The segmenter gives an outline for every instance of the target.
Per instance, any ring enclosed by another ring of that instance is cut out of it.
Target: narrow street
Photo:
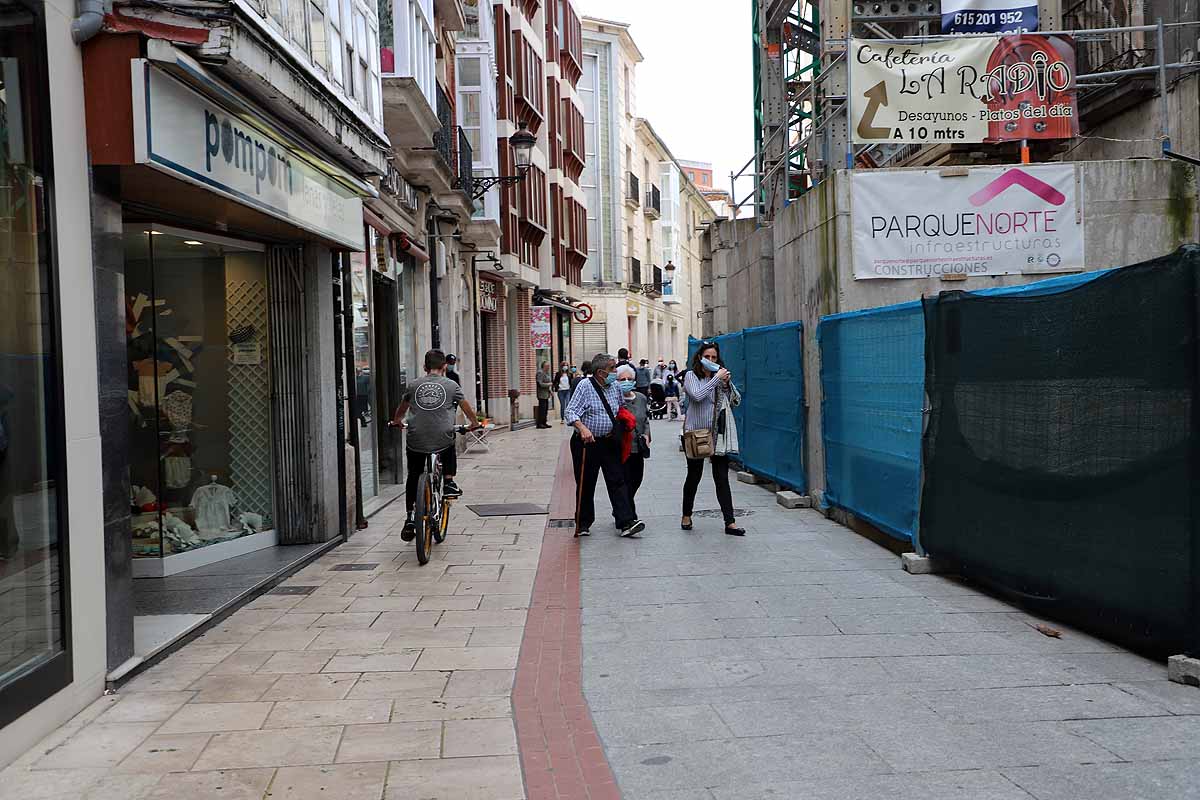
[[[573,491],[560,427],[495,435],[491,453],[463,457],[460,478],[467,495],[455,508],[449,536],[425,568],[398,537],[402,511],[395,505],[372,519],[371,526],[90,707],[0,774],[5,797],[41,800],[222,798],[226,800],[612,798],[631,800],[732,800],[736,798],[961,798],[1005,800],[1198,796],[1200,698],[1195,689],[1167,682],[1164,666],[1059,625],[1063,637],[1049,638],[1031,627],[1038,620],[953,578],[907,575],[892,553],[809,510],[783,510],[763,487],[733,484],[745,539],[723,536],[708,475],[699,494],[694,532],[677,528],[683,461],[675,446],[676,423],[660,422],[638,507],[649,528],[640,540],[621,539],[599,521],[591,538],[580,541],[542,515],[478,518],[467,504],[527,502],[550,506],[550,518],[567,516]]]

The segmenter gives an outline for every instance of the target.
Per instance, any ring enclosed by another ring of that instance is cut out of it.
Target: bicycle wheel
[[[445,540],[450,512],[451,502],[443,498],[442,502],[440,518],[438,522],[437,528],[434,533],[434,538],[435,542],[440,544]]]
[[[429,475],[426,473],[421,476],[419,480],[414,516],[414,520],[416,527],[416,550],[419,564],[424,565],[429,561],[433,540],[433,534],[439,524],[436,515],[435,499]]]

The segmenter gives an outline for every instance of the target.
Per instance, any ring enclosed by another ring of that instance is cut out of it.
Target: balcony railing
[[[661,196],[659,187],[651,184],[645,195],[645,209],[647,213],[651,213],[657,215],[661,215]]]
[[[642,273],[640,260],[636,258],[630,258],[630,278],[628,283],[632,285],[640,285],[642,282]]]
[[[453,172],[455,172],[454,155],[456,140],[452,106],[445,92],[439,84],[437,91],[437,114],[439,121],[439,129],[434,133],[433,142],[435,148],[446,166]]]
[[[640,192],[640,183],[638,178],[633,172],[628,172],[628,188],[626,197],[626,201],[634,206],[639,205],[641,197]]]
[[[462,127],[457,127],[457,173],[458,187],[470,203],[473,199],[474,192],[473,173],[473,150],[466,134]]]

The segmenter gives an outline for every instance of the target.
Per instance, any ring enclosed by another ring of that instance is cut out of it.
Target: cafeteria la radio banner
[[[1084,267],[1084,234],[1073,164],[971,168],[967,174],[943,177],[941,169],[851,172],[851,222],[853,233],[854,279],[892,279],[940,277],[948,275],[976,276],[1073,271]]]
[[[1002,36],[971,36],[927,43],[899,44],[852,38],[850,49],[850,125],[853,141],[858,144],[893,143],[977,143],[1032,139],[1070,138],[1077,135],[1074,43],[1069,37],[1032,34]]]

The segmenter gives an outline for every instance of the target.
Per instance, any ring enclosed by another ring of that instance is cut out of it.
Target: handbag
[[[639,448],[639,455],[644,459],[650,459],[650,445],[645,436],[640,437]]]
[[[707,428],[692,430],[684,432],[684,444],[685,456],[690,459],[705,458],[714,455],[714,443],[712,431]]]

